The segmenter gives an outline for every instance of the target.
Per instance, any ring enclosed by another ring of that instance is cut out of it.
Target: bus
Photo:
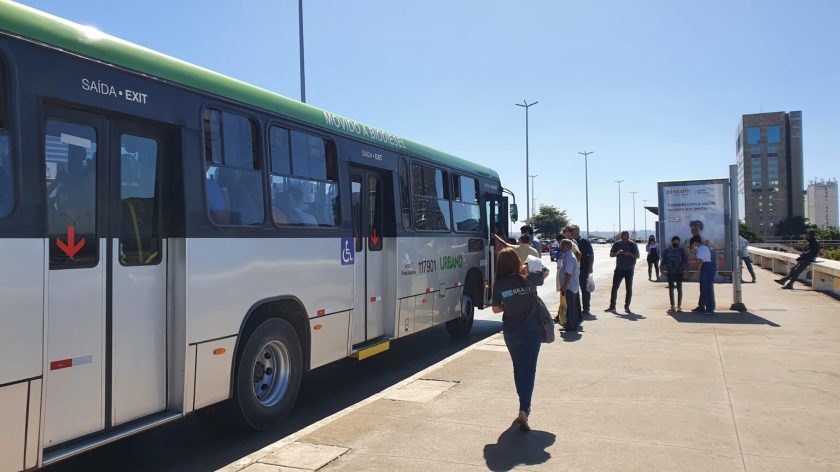
[[[342,116],[325,111],[19,4],[0,1],[0,425],[0,472],[40,467],[212,406],[224,410],[243,425],[260,430],[284,418],[293,407],[305,372],[347,357],[362,359],[387,350],[391,341],[443,323],[454,337],[470,333],[475,309],[488,305],[494,257],[494,235],[507,236],[509,206],[496,171]]]

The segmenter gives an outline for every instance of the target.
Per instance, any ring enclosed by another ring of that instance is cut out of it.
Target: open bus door
[[[491,302],[494,279],[496,253],[500,250],[500,244],[496,240],[495,236],[505,239],[509,238],[508,226],[508,198],[500,195],[488,194],[486,198],[486,210],[487,220],[489,223],[487,228],[489,241],[487,258],[488,264],[486,273],[487,281],[485,295],[484,306],[488,306]]]

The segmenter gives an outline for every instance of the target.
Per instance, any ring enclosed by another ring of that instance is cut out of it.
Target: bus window
[[[362,181],[360,175],[352,175],[351,179],[352,201],[353,228],[356,252],[361,252],[363,248],[361,235],[362,215],[362,208],[361,193]]]
[[[296,131],[290,131],[273,125],[269,130],[271,145],[271,196],[273,221],[280,226],[297,226],[336,227],[340,222],[340,208],[338,199],[336,154],[332,143],[320,137]]]
[[[259,162],[256,128],[256,124],[246,117],[231,113],[209,109],[204,111],[204,133],[207,168],[205,175],[206,200],[210,218],[216,225],[229,225],[250,226],[261,225],[264,220],[263,188]]]
[[[45,146],[45,159],[47,184],[48,224],[50,240],[50,268],[96,266],[98,262],[98,239],[96,232],[97,135],[94,129],[88,126],[49,119],[46,123]],[[79,251],[72,251],[72,256],[61,249],[61,244],[67,245],[82,240],[86,241]]]
[[[407,162],[405,158],[400,158],[399,165],[400,204],[401,208],[402,225],[405,230],[410,230],[412,226],[410,207],[410,196],[408,168]]]
[[[122,265],[154,265],[159,263],[161,259],[160,212],[160,194],[158,180],[158,144],[155,139],[124,134],[121,137],[121,206],[120,261]]]
[[[8,89],[4,64],[0,60],[0,219],[9,215],[14,207],[14,195],[10,138],[8,116],[8,104],[7,91]]]
[[[412,171],[412,177],[413,207],[415,228],[419,230],[449,231],[450,225],[450,216],[448,182],[448,173],[436,168],[415,163],[411,165]]]
[[[481,231],[480,214],[477,180],[466,176],[453,175],[453,198],[452,207],[455,229],[457,232],[477,232]]]

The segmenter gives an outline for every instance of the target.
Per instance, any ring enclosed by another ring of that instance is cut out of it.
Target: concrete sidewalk
[[[759,283],[744,285],[744,300],[750,312],[709,315],[686,313],[669,316],[665,311],[669,305],[666,284],[648,282],[640,263],[636,273],[633,315],[618,316],[601,311],[608,305],[609,287],[602,281],[592,299],[595,318],[585,322],[583,332],[558,338],[554,344],[542,345],[529,434],[512,427],[518,404],[514,388],[511,363],[500,333],[361,403],[226,467],[226,471],[254,472],[315,470],[334,471],[398,470],[403,471],[520,470],[811,471],[840,471],[840,302],[798,285],[795,291],[781,291],[769,271],[758,270]],[[731,285],[715,286],[719,308],[730,306]],[[698,284],[686,284],[684,309],[692,309],[698,297]],[[552,280],[541,291],[550,307],[557,305]],[[620,290],[618,306],[622,306],[624,289]]]

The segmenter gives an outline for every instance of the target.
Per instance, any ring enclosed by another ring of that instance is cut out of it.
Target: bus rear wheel
[[[475,305],[471,296],[465,292],[462,296],[461,305],[461,312],[458,318],[446,322],[445,327],[452,337],[463,337],[469,334],[473,325]]]
[[[303,357],[301,345],[296,330],[284,319],[273,318],[262,322],[250,335],[238,359],[235,383],[232,402],[236,413],[245,425],[256,430],[264,430],[272,424],[285,418],[293,407],[300,388],[303,371]]]

